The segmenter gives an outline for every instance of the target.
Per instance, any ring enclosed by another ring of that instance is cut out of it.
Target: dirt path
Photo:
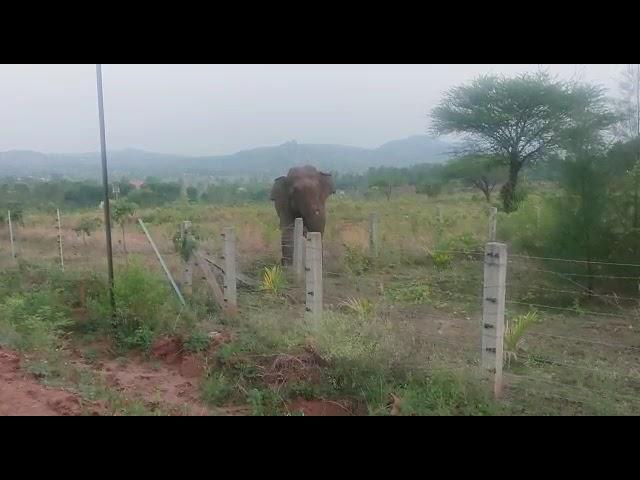
[[[63,390],[51,389],[43,386],[32,376],[20,370],[20,359],[16,354],[0,349],[0,416],[59,416],[80,415],[83,409],[79,397]]]

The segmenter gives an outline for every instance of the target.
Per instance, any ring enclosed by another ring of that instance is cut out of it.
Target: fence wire
[[[389,317],[394,316],[396,323],[409,322],[418,330],[399,331],[422,345],[434,345],[451,347],[477,361],[481,355],[481,312],[486,288],[506,287],[506,305],[562,313],[569,313],[577,318],[594,316],[604,322],[608,319],[625,321],[633,326],[628,335],[638,336],[640,309],[631,309],[619,302],[640,302],[640,297],[629,296],[629,290],[640,292],[640,276],[613,269],[640,268],[640,264],[581,260],[508,253],[507,279],[503,285],[484,285],[481,274],[476,280],[469,272],[481,273],[486,253],[478,249],[431,249],[425,246],[415,249],[427,256],[450,256],[445,260],[470,270],[454,272],[425,269],[424,278],[416,278],[412,273],[394,272],[393,280],[409,280],[428,285],[432,293],[444,296],[449,300],[460,300],[471,306],[475,305],[475,311],[463,319],[461,313],[425,312],[422,304],[402,304],[391,300],[383,294],[374,298],[372,302],[381,304],[380,313]],[[538,339],[538,343],[524,350],[516,345],[516,354],[535,363],[584,375],[581,379],[597,376],[631,381],[637,387],[640,380],[640,372],[636,369],[616,371],[613,359],[597,361],[584,357],[586,365],[566,351],[569,345],[587,345],[594,348],[588,353],[599,354],[603,348],[618,355],[616,360],[629,358],[630,363],[636,362],[640,343],[629,345],[605,338],[592,339],[577,335],[555,333],[553,322],[544,320],[540,324],[522,332],[521,340]],[[323,255],[323,274],[325,278],[347,278],[344,257],[338,256],[349,246],[339,241],[324,238],[320,249]],[[523,388],[517,383],[525,381],[535,385],[550,385],[577,392],[594,394],[593,389],[547,379],[545,375],[549,372],[539,368],[528,374],[515,374],[507,359],[505,366],[505,378],[517,382],[510,387]],[[599,311],[590,304],[590,308],[550,305],[544,295],[536,296],[534,301],[527,301],[519,290],[539,292],[599,301],[616,308],[615,312]],[[325,307],[342,309],[352,296],[325,282],[323,290]],[[578,279],[588,279],[593,281],[629,285],[627,293],[604,292],[582,284]],[[285,248],[292,254],[296,243],[293,239],[294,226],[282,228],[275,253]],[[170,240],[165,239],[158,243],[162,254],[170,258],[173,265],[179,265],[179,255],[172,250]],[[305,302],[304,279],[301,285],[291,288],[291,296],[300,304]],[[540,347],[549,347],[545,340],[564,342],[565,346],[561,353],[550,353]],[[611,391],[602,393],[603,398],[621,398],[639,402],[635,397]],[[304,254],[318,251],[305,239],[301,244]],[[567,271],[571,265],[594,268],[592,272]],[[402,365],[413,368],[428,368],[419,362],[404,361]],[[135,253],[153,256],[149,246],[138,247]],[[360,253],[371,259],[370,243],[365,242]],[[78,260],[65,252],[65,263],[68,268]],[[413,319],[397,319],[403,312],[415,312]],[[607,334],[601,324],[595,324],[600,336]],[[388,303],[397,308],[394,313],[383,310]],[[508,312],[507,327],[516,317]],[[246,305],[245,308],[260,311],[260,306]],[[550,394],[540,387],[535,390],[542,395]],[[449,279],[456,280],[450,287],[445,285]],[[243,257],[236,245],[238,258]],[[434,298],[428,298],[425,303],[434,302]],[[74,248],[65,244],[65,250]],[[473,288],[477,294],[468,293]],[[335,268],[335,262],[343,263]]]

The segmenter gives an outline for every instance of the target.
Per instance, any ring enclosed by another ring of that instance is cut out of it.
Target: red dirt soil
[[[319,400],[301,400],[303,399],[290,402],[287,409],[292,413],[302,413],[306,416],[351,416],[354,414],[345,407],[338,403],[334,402]]]
[[[126,398],[131,400],[136,399],[143,402],[147,407],[158,407],[165,413],[181,415],[208,416],[213,412],[199,400],[199,383],[205,367],[202,359],[196,355],[185,354],[180,340],[175,338],[164,338],[159,340],[152,346],[151,353],[156,362],[151,362],[139,356],[132,356],[123,361],[112,358],[105,359],[97,364],[97,370],[93,370],[104,378],[111,388],[121,393]]]
[[[40,384],[36,378],[21,371],[19,357],[15,354],[0,349],[0,416],[64,416],[79,415],[83,413],[82,405],[78,396],[62,390],[47,388]]]

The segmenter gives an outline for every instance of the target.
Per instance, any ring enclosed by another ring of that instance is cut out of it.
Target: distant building
[[[139,189],[143,187],[144,185],[144,181],[140,180],[134,180],[129,182],[131,186],[132,186],[136,189]]]

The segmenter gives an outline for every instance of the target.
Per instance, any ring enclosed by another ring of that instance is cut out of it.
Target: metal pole
[[[59,209],[57,209],[57,213],[58,233],[58,240],[59,244],[60,260],[61,270],[64,271],[64,267],[63,246],[63,242],[61,228],[61,222],[60,213]]]
[[[102,82],[102,71],[101,64],[96,64],[97,87],[101,146],[102,174],[104,194],[104,212],[106,243],[108,268],[109,294],[112,311],[115,312],[114,281],[112,244],[111,233],[111,224],[109,198],[107,162],[106,151],[106,142]]]
[[[141,218],[139,218],[138,222],[142,228],[157,257],[165,273],[176,293],[182,305],[185,305],[186,303],[168,268],[156,246],[156,245],[146,227]]]
[[[12,257],[15,261],[16,257],[14,243],[13,229],[12,226],[11,212],[9,209],[8,214],[8,224],[9,226],[10,240]]]

